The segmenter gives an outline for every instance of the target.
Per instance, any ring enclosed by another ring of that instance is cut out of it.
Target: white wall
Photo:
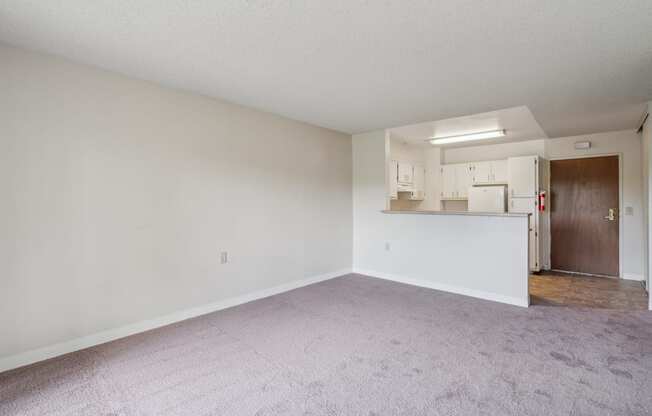
[[[392,160],[400,161],[424,165],[425,158],[424,151],[424,147],[410,145],[398,138],[390,137],[390,156]]]
[[[386,160],[384,131],[353,135],[353,164],[354,270],[363,273],[493,300],[522,305],[527,304],[528,264],[527,217],[502,217],[402,214],[386,214],[381,212],[386,205],[387,194],[384,181]],[[386,242],[391,247],[386,251]]]
[[[4,357],[159,316],[307,278],[350,269],[352,261],[351,178],[351,137],[346,135],[215,100],[169,89],[43,55],[0,46],[0,361]],[[229,264],[219,265],[219,251],[229,251]]]
[[[644,226],[642,168],[642,145],[640,136],[633,130],[627,130],[579,136],[550,139],[546,141],[546,155],[547,159],[567,158],[594,155],[617,154],[621,155],[621,182],[622,208],[620,213],[621,223],[620,233],[622,241],[621,260],[622,265],[621,274],[624,278],[643,280],[644,235],[643,230]],[[589,150],[576,150],[573,145],[579,141],[590,141],[592,145]],[[625,207],[633,207],[633,215],[625,215]]]

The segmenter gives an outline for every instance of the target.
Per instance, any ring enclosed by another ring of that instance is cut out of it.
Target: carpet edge
[[[391,274],[364,269],[354,268],[353,272],[359,274],[375,278],[421,287],[432,289],[455,294],[512,305],[522,307],[529,307],[529,300],[497,294],[489,292],[470,289],[460,286],[456,286],[416,279],[400,275]]]
[[[94,346],[192,318],[246,303],[338,277],[351,273],[353,269],[348,268],[304,278],[257,291],[211,303],[178,311],[155,318],[139,321],[134,323],[84,336],[39,348],[0,358],[0,373]]]

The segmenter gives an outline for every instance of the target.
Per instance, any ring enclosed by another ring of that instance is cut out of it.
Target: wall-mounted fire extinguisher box
[[[546,191],[541,191],[539,194],[539,211],[541,211],[541,212],[545,211],[545,207]]]

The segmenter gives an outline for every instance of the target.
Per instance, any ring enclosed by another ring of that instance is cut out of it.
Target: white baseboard
[[[630,280],[639,281],[643,281],[645,280],[643,275],[628,273],[623,273],[622,276],[623,279]]]
[[[351,273],[352,269],[343,269],[338,271],[310,277],[228,299],[184,310],[160,317],[104,331],[45,347],[28,351],[0,359],[0,372],[6,371],[65,354],[94,346],[181,321],[267,297]]]
[[[472,297],[487,300],[513,305],[523,307],[529,307],[529,296],[523,299],[482,291],[467,288],[463,287],[444,284],[401,276],[374,271],[354,268],[352,272],[368,276],[397,282],[421,287],[443,291]]]

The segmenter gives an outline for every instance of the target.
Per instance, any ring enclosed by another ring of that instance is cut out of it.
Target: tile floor
[[[641,282],[612,278],[583,276],[554,272],[547,272],[530,276],[530,293],[532,305],[561,306],[590,307],[608,309],[643,310],[648,309],[648,296]]]

